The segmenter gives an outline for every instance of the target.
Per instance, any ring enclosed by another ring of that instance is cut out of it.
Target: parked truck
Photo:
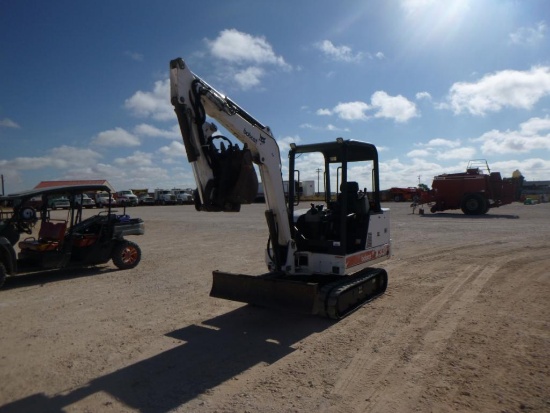
[[[175,195],[176,199],[176,203],[179,205],[188,204],[193,204],[194,200],[192,194],[190,193],[186,190],[175,188],[174,187],[171,191],[173,195]]]
[[[468,163],[466,172],[440,175],[434,177],[431,191],[423,194],[421,202],[429,204],[431,213],[455,209],[461,209],[464,214],[471,215],[479,215],[487,213],[489,209],[499,207],[519,200],[523,178],[518,170],[512,178],[502,178],[500,172],[491,172],[486,160],[473,160]]]
[[[115,206],[117,205],[116,201],[112,195],[108,192],[104,191],[101,191],[94,194],[95,201],[96,205],[98,208],[102,208],[111,205],[111,206]]]
[[[154,192],[154,199],[156,204],[159,205],[172,205],[176,204],[176,196],[169,190],[160,189],[156,188]]]
[[[134,194],[132,190],[123,190],[121,191],[117,191],[115,195],[118,204],[124,206],[134,206],[138,205],[138,199],[136,195]]]

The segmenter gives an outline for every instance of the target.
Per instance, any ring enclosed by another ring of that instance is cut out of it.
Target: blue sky
[[[550,180],[550,12],[547,0],[399,0],[327,1],[323,0],[261,1],[92,1],[0,1],[0,167],[7,193],[34,187],[39,181],[63,179],[108,179],[116,189],[195,187],[169,99],[168,66],[171,59],[181,56],[198,75],[272,129],[282,149],[285,168],[287,144],[328,141],[340,136],[374,143],[380,150],[382,186],[415,186],[420,181],[430,185],[434,174],[463,171],[470,159],[487,159],[492,169],[508,177],[518,168],[528,180]],[[302,179],[316,179],[316,165],[311,165],[311,178],[302,173]]]

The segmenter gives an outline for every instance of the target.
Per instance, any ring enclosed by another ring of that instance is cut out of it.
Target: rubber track
[[[324,301],[323,310],[320,315],[334,319],[340,319],[350,314],[361,307],[364,304],[372,300],[381,295],[386,291],[388,280],[386,271],[382,269],[368,268],[342,280],[325,285],[321,290],[322,301]],[[350,305],[342,310],[339,310],[341,300],[355,294],[359,296],[362,295],[362,288],[370,282],[374,282],[377,284],[374,291],[368,293],[363,297],[359,297],[359,299],[350,303]]]

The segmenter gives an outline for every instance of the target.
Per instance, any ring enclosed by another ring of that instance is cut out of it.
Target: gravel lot
[[[119,271],[111,264],[95,269],[11,278],[0,292],[0,412],[341,412],[550,412],[550,204],[527,206],[515,204],[490,211],[486,216],[470,217],[457,213],[413,215],[407,204],[387,204],[392,210],[393,258],[380,265],[388,270],[390,280],[386,294],[337,323],[315,317],[276,312],[209,297],[212,269],[255,274],[265,272],[264,251],[268,235],[261,204],[245,206],[239,214],[197,213],[192,206],[140,207],[128,209],[130,215],[145,219],[146,235],[128,238],[138,243],[144,252],[141,264],[133,270]]]

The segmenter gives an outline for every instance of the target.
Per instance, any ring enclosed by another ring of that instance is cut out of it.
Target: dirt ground
[[[485,217],[466,217],[461,212],[413,215],[407,204],[387,204],[392,210],[393,259],[382,263],[390,278],[387,293],[339,322],[288,313],[281,313],[209,297],[212,269],[253,274],[265,272],[264,256],[267,234],[262,205],[244,206],[240,214],[197,213],[192,206],[139,207],[129,209],[130,215],[145,219],[146,235],[132,238],[143,250],[142,262],[134,270],[118,271],[112,264],[96,269],[10,278],[0,293],[0,412],[319,412],[342,413],[369,412],[550,412],[550,204],[527,206],[515,204],[490,211]]]

